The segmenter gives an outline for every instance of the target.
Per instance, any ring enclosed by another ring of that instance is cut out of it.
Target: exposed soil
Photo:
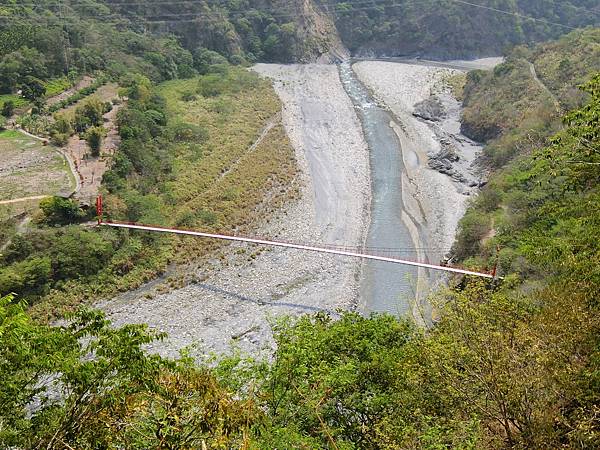
[[[56,149],[45,146],[38,140],[16,131],[11,131],[0,140],[0,200],[14,201],[19,198],[22,202],[25,198],[59,194],[63,192],[70,193],[72,184],[67,163]]]
[[[74,196],[81,201],[92,204],[99,191],[100,186],[104,172],[109,168],[111,159],[119,145],[120,141],[116,124],[116,116],[123,104],[113,105],[112,110],[104,115],[104,126],[107,130],[107,134],[104,138],[102,142],[101,152],[99,157],[92,157],[87,142],[76,135],[72,136],[64,149],[64,153],[69,157],[73,163],[79,179],[79,189]],[[114,99],[117,95],[117,84],[111,83],[100,88],[94,95],[98,97],[104,102]],[[74,104],[71,108],[77,107]]]

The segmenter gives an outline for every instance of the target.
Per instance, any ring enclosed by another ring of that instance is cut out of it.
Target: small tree
[[[58,113],[53,116],[55,121],[53,127],[57,132],[66,134],[70,135],[73,133],[73,129],[71,123],[69,119],[65,114],[60,114]]]
[[[97,97],[92,97],[84,103],[76,107],[73,123],[75,130],[80,133],[85,131],[90,127],[96,127],[103,124],[104,104]]]
[[[46,88],[45,88],[40,80],[34,77],[28,76],[25,81],[21,88],[23,97],[33,102],[34,102],[43,97],[46,92]]]
[[[11,100],[7,100],[3,105],[1,113],[4,117],[8,118],[12,116],[14,112],[15,108],[15,103]]]
[[[84,218],[85,214],[76,201],[59,197],[50,197],[40,201],[40,208],[44,215],[44,222],[53,225],[64,225],[78,222]]]
[[[97,157],[100,155],[100,151],[105,131],[103,127],[92,127],[87,130],[85,138],[91,150],[92,156]]]

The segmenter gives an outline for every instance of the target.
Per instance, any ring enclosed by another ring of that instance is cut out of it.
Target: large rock
[[[434,121],[439,121],[445,118],[447,113],[440,99],[435,96],[433,96],[423,101],[418,103],[414,107],[413,115],[420,118],[427,120]]]

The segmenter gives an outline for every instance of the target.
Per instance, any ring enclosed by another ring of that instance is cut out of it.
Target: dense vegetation
[[[514,448],[599,448],[600,363],[598,297],[600,289],[600,75],[592,79],[581,93],[574,88],[598,68],[598,32],[590,29],[535,48],[516,48],[492,74],[471,73],[466,86],[466,131],[489,141],[486,161],[497,170],[462,222],[454,257],[480,267],[497,263],[504,280],[494,286],[460,279],[435,299],[439,320],[431,330],[419,330],[412,323],[387,316],[361,317],[350,312],[334,318],[323,314],[273,324],[277,347],[270,361],[256,361],[236,355],[202,364],[184,357],[173,362],[144,352],[144,345],[162,337],[139,325],[114,328],[97,312],[80,309],[67,324],[52,327],[43,324],[72,310],[81,302],[133,288],[165,271],[169,263],[218,254],[217,244],[191,245],[186,240],[82,226],[95,213],[61,197],[44,200],[26,233],[15,233],[16,223],[2,223],[0,271],[0,446],[8,448]],[[327,47],[327,42],[308,41],[308,49],[297,44],[302,31],[275,5],[258,2],[177,2],[182,9],[157,0],[150,6],[123,2],[75,1],[60,5],[50,2],[1,2],[0,83],[11,110],[27,102],[14,92],[23,88],[32,101],[59,92],[81,75],[98,71],[119,83],[129,103],[117,115],[121,146],[102,182],[110,218],[212,230],[244,230],[293,192],[294,157],[277,115],[280,106],[271,87],[253,74],[227,64],[258,59],[288,61]],[[407,2],[405,8],[361,8],[360,4],[337,3],[335,18],[345,40],[354,51],[463,55],[498,50],[501,45],[558,34],[556,29],[507,16],[484,15],[455,2]],[[597,2],[494,2],[493,6],[577,25],[594,18],[575,7],[594,8]],[[80,105],[74,120],[55,118],[53,139],[77,129],[96,140],[103,105],[91,100]],[[185,50],[175,38],[140,33],[145,26],[157,32],[178,31]],[[273,122],[267,137],[247,152],[267,123]],[[266,191],[279,193],[264,201]]]
[[[362,317],[348,312],[335,319],[323,313],[273,325],[278,348],[270,361],[255,361],[234,355],[207,365],[195,363],[184,357],[174,362],[145,353],[142,346],[160,337],[135,324],[114,330],[99,313],[80,311],[67,326],[49,327],[31,322],[23,306],[10,297],[0,301],[0,442],[5,446],[60,448],[361,448],[599,448],[600,428],[596,414],[600,403],[600,365],[598,296],[600,281],[599,209],[600,205],[600,74],[585,86],[590,101],[564,117],[565,129],[550,140],[550,144],[512,162],[498,178],[496,208],[487,193],[481,197],[503,221],[492,241],[501,245],[500,268],[505,277],[500,285],[491,286],[479,281],[463,280],[437,296],[440,319],[431,330],[418,330],[412,323],[387,316]]]
[[[545,192],[549,188],[545,185],[528,188],[533,192],[526,192],[525,187],[515,188],[514,183],[521,177],[526,177],[531,169],[529,155],[537,149],[551,143],[551,137],[565,127],[561,117],[564,111],[580,106],[589,98],[589,93],[576,87],[592,78],[592,74],[600,70],[600,29],[592,29],[584,31],[571,33],[554,42],[545,43],[531,48],[517,47],[508,54],[506,62],[498,66],[491,72],[476,71],[469,73],[465,90],[463,121],[463,131],[472,137],[487,142],[481,164],[487,170],[498,170],[464,217],[455,247],[455,253],[459,260],[481,254],[482,245],[492,253],[497,241],[486,239],[505,227],[505,223],[520,223],[512,214],[530,214],[526,205],[535,198],[536,205],[546,204]],[[515,158],[517,160],[505,170],[500,170]]]
[[[219,72],[156,86],[140,74],[122,78],[121,83],[129,100],[127,107],[118,112],[117,121],[122,142],[110,170],[105,173],[103,181],[106,209],[111,218],[163,225],[174,225],[226,231],[247,229],[292,192],[295,163],[289,142],[277,117],[279,102],[270,85],[252,73],[226,65],[217,65],[210,70]],[[86,229],[76,224],[94,218],[94,209],[84,212],[75,201],[52,198],[41,202],[41,211],[26,234],[7,236],[9,243],[0,256],[0,293],[14,292],[29,302],[38,317],[49,318],[62,314],[84,300],[132,288],[164,272],[169,262],[181,262],[217,251],[215,243],[189,245],[189,241],[133,233]],[[274,121],[273,126],[251,153],[247,150],[256,140],[269,120]],[[91,116],[101,115],[96,109],[93,104],[89,107]],[[268,190],[273,192],[266,201],[264,193]]]
[[[205,0],[181,1],[173,5],[161,0],[149,0],[143,3],[130,4],[109,0],[105,2],[112,11],[137,23],[144,24],[151,30],[157,33],[172,33],[178,36],[185,47],[189,49],[196,55],[208,49],[226,57],[233,63],[245,60],[252,62],[258,61],[275,62],[308,62],[327,52],[334,41],[335,29],[330,21],[320,16],[314,5],[310,2],[279,0],[270,1],[262,0]]]
[[[110,14],[108,9],[97,2],[62,4],[49,0],[40,2],[23,2],[1,1],[0,8],[2,27],[0,34],[0,93],[11,93],[34,80],[46,80],[67,75],[72,76],[102,70],[113,76],[118,76],[130,71],[142,72],[155,81],[189,75],[192,70],[192,57],[173,38],[158,39],[133,32],[124,27],[119,28],[106,17]]]
[[[226,60],[236,64],[246,61],[268,61],[289,62],[314,60],[337,45],[335,24],[345,45],[355,54],[398,55],[421,55],[443,57],[474,56],[498,54],[508,45],[541,40],[560,35],[574,27],[598,23],[600,13],[594,0],[544,1],[480,0],[477,4],[518,14],[514,16],[452,0],[401,1],[383,0],[374,4],[350,1],[318,2],[247,0],[191,0],[172,3],[159,0],[132,2],[101,0],[58,2],[53,0],[17,2],[2,0],[0,4],[0,94],[8,94],[35,81],[102,70],[112,76],[132,70],[144,73],[154,81],[190,76],[196,69],[202,73],[208,63]],[[527,20],[525,16],[537,17],[539,21]],[[548,22],[564,24],[561,28]]]
[[[597,1],[591,0],[548,1],[544,0],[480,0],[469,2],[450,0],[424,0],[416,2],[411,0],[384,0],[371,3],[348,0],[337,0],[333,2],[322,2],[333,17],[343,41],[353,54],[394,56],[415,55],[439,58],[473,57],[500,54],[505,48],[519,43],[546,40],[564,33],[570,29],[547,23],[552,22],[574,27],[597,24],[600,20],[600,12]],[[541,19],[537,21],[528,20],[525,16]],[[498,9],[509,13],[500,13],[491,9]],[[475,6],[483,5],[484,9]]]

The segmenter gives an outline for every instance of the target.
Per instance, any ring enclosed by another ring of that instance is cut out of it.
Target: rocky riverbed
[[[353,68],[362,82],[368,87],[379,102],[387,106],[396,118],[399,125],[394,127],[399,139],[411,188],[405,194],[416,200],[422,209],[422,218],[427,230],[426,240],[432,261],[439,260],[452,246],[458,222],[464,213],[468,199],[474,193],[481,180],[473,163],[479,154],[481,147],[460,134],[460,103],[452,97],[444,81],[447,77],[456,73],[456,69],[408,64],[396,62],[364,61],[354,64]],[[405,203],[409,204],[412,199],[406,198]]]

